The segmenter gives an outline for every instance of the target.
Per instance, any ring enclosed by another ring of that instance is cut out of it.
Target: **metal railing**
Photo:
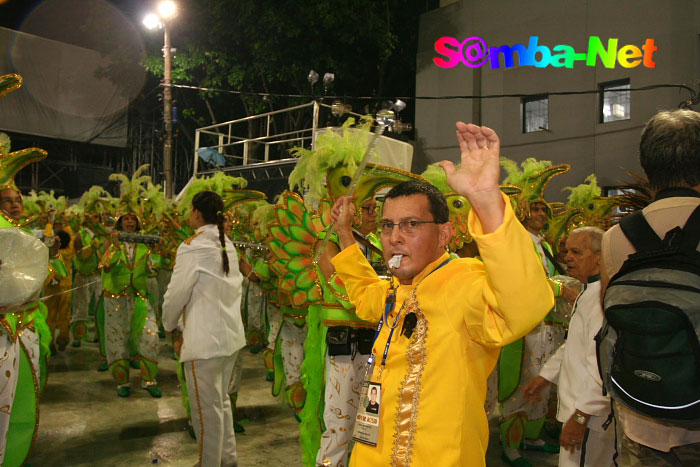
[[[198,128],[195,133],[194,170],[194,176],[222,170],[225,172],[238,171],[245,167],[252,166],[259,167],[274,163],[285,159],[285,156],[271,160],[271,149],[286,145],[291,145],[314,148],[319,126],[319,119],[322,108],[327,109],[336,116],[349,115],[359,118],[364,116],[343,108],[314,101],[308,103],[279,110],[246,117],[214,125]],[[224,167],[218,167],[214,170],[207,169],[201,170],[198,150],[202,148],[212,148],[225,157],[226,163]],[[310,113],[310,118],[297,118],[303,123],[300,128],[279,132],[273,130],[275,118],[282,118],[289,117],[295,112],[301,117]],[[264,135],[253,137],[248,137],[247,132],[251,124],[264,126]],[[254,145],[263,145],[262,158],[256,158],[253,154]],[[245,130],[245,137],[240,129],[243,123]]]

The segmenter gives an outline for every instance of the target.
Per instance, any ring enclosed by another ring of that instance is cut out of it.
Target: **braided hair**
[[[224,204],[222,198],[217,194],[211,191],[203,191],[194,196],[191,206],[201,212],[204,221],[209,224],[216,224],[218,228],[220,242],[222,249],[222,256],[223,268],[226,275],[229,275],[229,261],[226,248],[223,222],[224,224]]]

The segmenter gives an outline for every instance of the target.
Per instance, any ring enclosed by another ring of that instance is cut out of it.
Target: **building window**
[[[603,123],[621,120],[626,120],[630,119],[630,82],[628,78],[624,80],[600,84],[600,122]]]
[[[523,98],[522,103],[523,131],[525,133],[534,132],[544,130],[548,130],[548,97],[544,96],[536,96],[532,97]]]

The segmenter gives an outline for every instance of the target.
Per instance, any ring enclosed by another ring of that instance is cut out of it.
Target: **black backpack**
[[[636,249],[610,281],[605,293],[603,307],[606,321],[596,337],[599,367],[604,388],[615,401],[636,412],[657,420],[687,427],[700,427],[700,254],[697,250],[700,239],[700,206],[691,214],[684,228],[675,227],[661,240],[645,219],[641,211],[624,217],[620,223],[620,228]]]

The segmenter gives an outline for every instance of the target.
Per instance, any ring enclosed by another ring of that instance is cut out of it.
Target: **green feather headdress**
[[[586,205],[594,199],[598,197],[602,194],[602,190],[597,184],[597,179],[595,175],[591,174],[585,179],[585,183],[580,184],[575,187],[566,187],[562,190],[568,190],[571,192],[568,198],[567,206],[572,207],[581,207]]]
[[[609,228],[611,223],[611,215],[613,211],[621,202],[621,198],[617,197],[601,197],[602,191],[598,185],[595,175],[591,174],[585,180],[586,183],[581,184],[576,187],[565,187],[564,190],[570,190],[571,193],[569,197],[567,206],[570,208],[581,208],[582,210],[580,225],[595,226],[605,229]]]
[[[502,156],[500,163],[508,174],[502,183],[505,185],[514,185],[520,188],[522,191],[516,194],[511,198],[514,202],[517,216],[521,221],[528,215],[531,203],[543,203],[548,208],[548,216],[552,217],[552,211],[551,207],[544,198],[544,192],[548,184],[554,176],[567,172],[571,167],[567,164],[552,165],[551,161],[539,161],[533,158],[526,159],[519,167],[517,163]]]
[[[144,200],[144,216],[147,217],[153,216],[156,220],[160,220],[164,212],[168,211],[169,205],[168,200],[162,190],[161,185],[154,185],[150,179],[146,182],[146,186],[141,193]]]
[[[94,185],[88,191],[84,192],[80,199],[79,204],[84,212],[101,213],[109,211],[113,204],[112,197],[102,186]]]
[[[119,205],[117,211],[117,218],[129,213],[136,215],[139,219],[139,223],[143,228],[142,215],[143,215],[141,203],[143,193],[145,189],[145,184],[151,181],[151,176],[142,174],[149,168],[149,164],[144,164],[137,169],[130,178],[123,174],[111,174],[108,180],[120,182],[120,192]]]
[[[56,198],[53,190],[49,192],[42,191],[37,194],[33,189],[24,200],[24,207],[28,214],[30,215],[43,213],[52,210],[59,214],[63,213],[67,206],[67,198],[63,196]]]
[[[371,117],[363,117],[358,125],[351,132],[350,127],[355,124],[354,118],[348,118],[339,131],[327,131],[317,137],[314,150],[299,147],[291,148],[290,153],[299,159],[295,168],[289,176],[289,186],[291,190],[308,191],[309,201],[316,203],[328,194],[325,185],[326,177],[329,170],[339,166],[346,166],[353,175],[364,156],[369,141],[368,136],[372,122]]]
[[[428,165],[427,169],[420,175],[424,178],[430,183],[440,190],[444,194],[448,193],[453,191],[446,181],[446,176],[444,171],[438,163]]]
[[[251,217],[252,224],[254,225],[256,238],[261,241],[269,235],[269,226],[277,220],[276,215],[276,210],[273,204],[265,202],[261,202],[259,206],[252,212]]]
[[[178,210],[188,215],[191,208],[192,200],[197,193],[204,191],[212,191],[218,194],[225,200],[227,196],[226,191],[245,188],[247,185],[247,180],[242,177],[234,177],[227,175],[223,172],[218,172],[211,177],[203,178],[197,178],[191,182],[187,188],[185,193],[178,203]]]
[[[43,206],[39,204],[39,198],[37,193],[35,190],[31,190],[27,195],[23,197],[23,206],[24,210],[27,215],[31,215],[38,214],[44,211]]]
[[[75,204],[70,206],[65,210],[65,214],[68,215],[75,217],[82,217],[84,213],[84,211],[82,207],[78,204]]]

